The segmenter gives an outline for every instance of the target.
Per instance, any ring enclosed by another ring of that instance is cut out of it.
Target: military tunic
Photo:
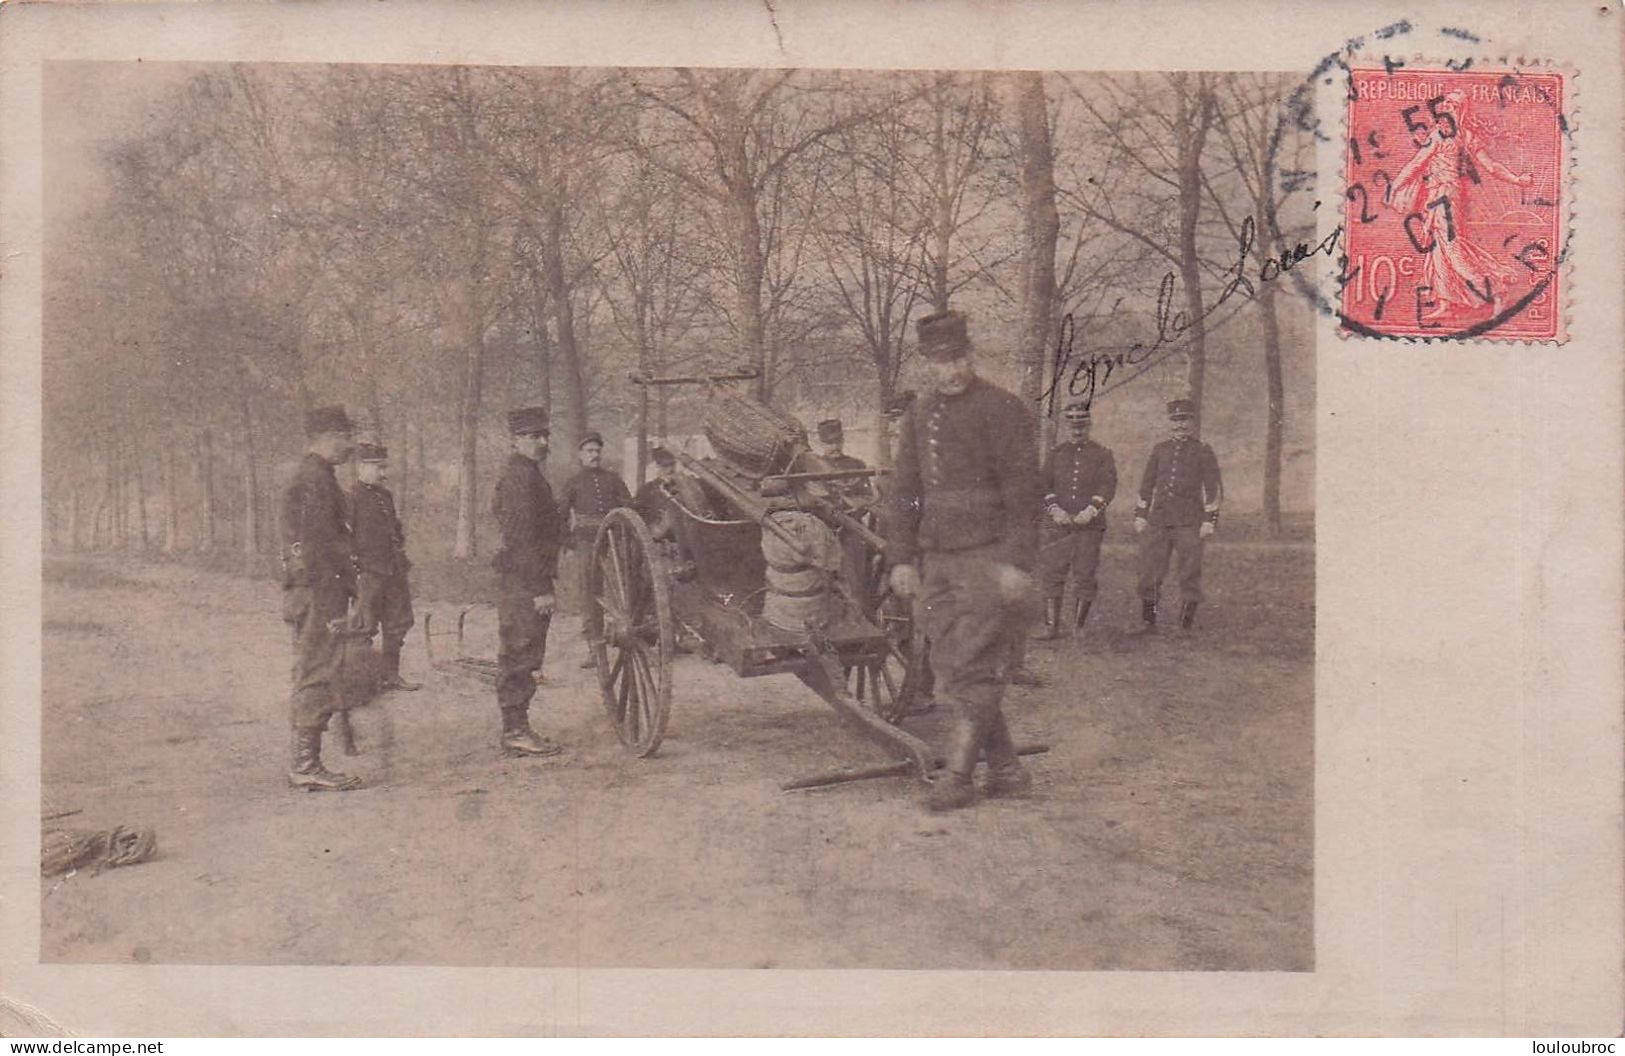
[[[1040,488],[1035,446],[1035,419],[1021,398],[974,377],[965,391],[952,396],[933,395],[915,403],[905,415],[883,523],[889,551],[895,563],[922,562],[922,604],[936,691],[958,715],[984,731],[1003,718],[1000,707],[1009,657],[1032,614],[1032,598],[1006,599],[998,587],[1001,565],[1031,571],[1035,557]]]
[[[342,707],[339,684],[343,655],[341,642],[328,630],[328,622],[347,618],[349,600],[356,593],[356,571],[345,497],[338,484],[332,464],[313,453],[307,453],[282,499],[281,518],[284,566],[284,619],[293,627],[295,656],[292,669],[291,724],[298,729],[324,730],[332,713]]]
[[[601,467],[583,467],[566,485],[560,497],[561,511],[572,519],[572,543],[579,547],[592,540],[605,515],[613,509],[631,505],[630,491],[619,475]]]
[[[1149,523],[1142,537],[1139,586],[1141,600],[1155,602],[1172,560],[1177,558],[1177,577],[1184,603],[1201,601],[1200,587],[1204,541],[1199,533],[1202,522],[1217,523],[1222,496],[1222,482],[1217,457],[1209,445],[1193,437],[1163,440],[1154,447],[1142,476],[1135,515]]]
[[[492,503],[502,544],[492,563],[497,572],[499,639],[497,696],[500,709],[526,710],[535,692],[534,673],[542,666],[551,617],[537,611],[534,598],[552,592],[562,535],[562,521],[549,486],[537,462],[516,452],[510,456],[498,481]]]
[[[1041,520],[1039,565],[1040,583],[1045,599],[1062,598],[1069,573],[1075,576],[1074,596],[1076,602],[1092,602],[1098,593],[1097,571],[1101,544],[1106,530],[1106,509],[1116,495],[1117,473],[1112,451],[1091,439],[1080,444],[1069,440],[1054,447],[1041,475],[1045,512]],[[1057,526],[1047,512],[1053,504],[1075,519],[1073,523]],[[1090,506],[1097,512],[1087,525],[1076,524],[1075,517]]]
[[[351,520],[358,568],[358,602],[365,625],[370,629],[381,629],[381,648],[386,673],[395,675],[404,638],[415,622],[408,577],[410,563],[405,551],[404,531],[390,489],[381,485],[357,483],[350,495]]]

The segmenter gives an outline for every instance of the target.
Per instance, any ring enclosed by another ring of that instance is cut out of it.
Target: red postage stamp
[[[1341,322],[1345,332],[1382,337],[1553,340],[1563,331],[1560,274],[1566,243],[1564,78],[1561,72],[1397,67],[1352,70],[1343,204],[1346,257],[1341,295]]]

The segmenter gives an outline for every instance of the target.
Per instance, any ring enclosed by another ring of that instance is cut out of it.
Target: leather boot
[[[973,804],[976,796],[972,775],[981,750],[981,726],[969,720],[957,719],[951,726],[945,752],[945,770],[934,779],[925,804],[931,812],[943,812],[959,809]]]
[[[528,721],[528,710],[523,708],[506,708],[502,710],[503,728],[500,745],[505,755],[539,757],[559,754],[562,749],[555,743],[538,735],[531,727]]]
[[[1074,627],[1078,630],[1082,629],[1092,605],[1092,601],[1085,600],[1076,602],[1074,617]]]
[[[1157,601],[1148,599],[1142,599],[1141,623],[1136,627],[1131,629],[1127,632],[1132,635],[1143,635],[1156,633]]]
[[[346,791],[362,788],[361,778],[328,771],[321,764],[320,756],[322,729],[294,728],[292,738],[292,765],[287,777],[292,788],[310,791]]]
[[[1032,775],[1021,765],[1005,718],[1001,711],[989,725],[984,745],[988,771],[983,787],[983,794],[989,797],[1025,796],[1032,788]]]
[[[1037,636],[1040,640],[1054,640],[1062,637],[1061,618],[1062,598],[1045,598],[1044,631]]]
[[[1187,633],[1193,630],[1195,617],[1198,605],[1198,601],[1187,601],[1183,603],[1180,619],[1180,630]]]
[[[381,647],[381,658],[382,674],[379,684],[381,689],[387,691],[415,691],[421,689],[421,684],[404,680],[399,674],[400,656],[400,644],[386,644]]]
[[[1026,664],[1027,642],[1025,630],[1021,630],[1011,644],[1009,656],[1005,671],[1005,676],[1008,684],[1031,687],[1044,685],[1043,679],[1030,669]]]

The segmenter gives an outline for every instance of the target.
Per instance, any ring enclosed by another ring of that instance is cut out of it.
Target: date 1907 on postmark
[[[1553,340],[1561,335],[1560,276],[1565,218],[1563,75],[1553,71],[1402,68],[1351,69],[1344,199],[1345,265],[1341,295],[1341,322],[1348,333],[1387,337]]]

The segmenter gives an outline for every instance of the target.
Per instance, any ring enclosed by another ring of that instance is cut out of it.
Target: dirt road
[[[61,558],[48,562],[45,600],[42,812],[83,811],[57,824],[156,826],[161,856],[139,866],[41,881],[44,960],[98,962],[895,968],[1307,970],[1312,967],[1312,549],[1214,546],[1201,634],[1130,643],[1117,632],[1132,607],[1123,573],[1110,581],[1086,637],[1063,647],[1033,644],[1034,663],[1050,685],[1012,693],[1008,708],[1017,739],[1054,746],[1033,762],[1037,794],[940,817],[921,812],[913,784],[894,778],[810,792],[779,792],[786,778],[882,758],[789,676],[742,681],[695,656],[678,660],[671,727],[657,758],[625,757],[589,685],[575,619],[559,619],[534,720],[570,750],[555,761],[502,760],[496,752],[497,712],[488,687],[427,669],[420,635],[409,639],[406,673],[429,684],[356,713],[364,755],[348,761],[329,743],[330,762],[355,768],[371,787],[346,795],[297,794],[285,788],[287,647],[275,585],[172,565]],[[489,621],[474,619],[474,642],[492,651]],[[454,606],[419,605],[446,620]]]

